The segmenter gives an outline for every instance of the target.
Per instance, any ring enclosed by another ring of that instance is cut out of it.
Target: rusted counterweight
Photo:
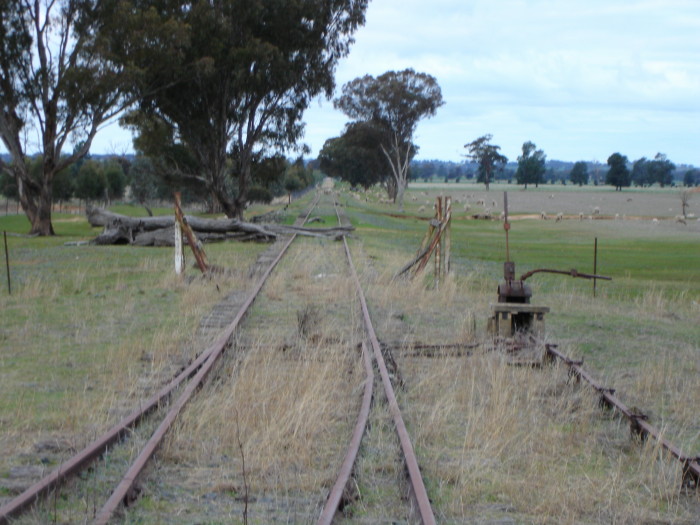
[[[544,314],[549,312],[549,307],[530,305],[532,290],[524,281],[515,279],[515,263],[507,260],[504,264],[504,281],[498,285],[498,303],[490,305],[493,314],[488,323],[488,332],[495,337],[511,338],[521,333],[540,337],[544,335]]]
[[[498,303],[520,303],[528,304],[532,295],[531,288],[525,284],[523,280],[515,280],[515,263],[511,261],[504,262],[504,281],[498,285]]]

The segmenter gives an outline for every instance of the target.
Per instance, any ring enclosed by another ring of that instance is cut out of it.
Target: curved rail
[[[360,301],[366,330],[371,344],[387,398],[391,414],[396,428],[409,476],[410,486],[413,497],[418,509],[422,523],[427,525],[436,523],[414,450],[397,402],[386,365],[381,352],[381,347],[373,327],[366,301],[359,279],[355,269],[346,239],[343,238],[344,246],[349,265]]]
[[[97,514],[93,524],[98,525],[106,525],[112,515],[121,504],[132,489],[137,478],[153,455],[182,409],[206,378],[214,365],[223,354],[228,343],[262,289],[267,279],[283,256],[296,237],[296,232],[289,239],[261,277],[233,320],[226,328],[217,342],[218,343],[194,378],[187,386],[135,460],[108,500]],[[310,207],[303,221],[304,223],[319,200],[318,195]]]
[[[111,446],[119,441],[132,428],[167,400],[170,395],[187,380],[195,375],[156,431],[163,433],[157,441],[152,437],[108,501],[98,515],[99,519],[95,523],[105,523],[133,486],[134,481],[152,455],[161,439],[178,414],[172,411],[176,405],[181,409],[204,379],[220,356],[243,318],[261,290],[266,280],[297,235],[293,234],[259,280],[234,319],[222,332],[215,342],[202,352],[186,369],[181,372],[166,386],[114,426],[56,469],[0,508],[0,525],[7,524],[11,518],[18,516],[41,497],[56,488],[68,478],[77,474],[98,458]],[[318,195],[311,204],[303,219],[305,223],[319,199]],[[122,495],[117,500],[117,494]]]

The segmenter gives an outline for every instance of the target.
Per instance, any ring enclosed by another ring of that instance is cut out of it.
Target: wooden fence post
[[[10,275],[9,256],[7,241],[7,232],[5,231],[3,232],[4,240],[5,258],[6,262],[7,280],[8,288],[8,292],[11,296],[11,279]]]

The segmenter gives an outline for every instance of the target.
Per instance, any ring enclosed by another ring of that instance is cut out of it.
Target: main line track
[[[296,235],[289,239],[261,277],[234,318],[221,332],[215,341],[162,389],[107,432],[15,498],[0,508],[0,523],[4,524],[28,509],[41,498],[56,490],[66,481],[86,469],[112,447],[117,446],[131,430],[139,425],[178,392],[177,399],[169,402],[166,414],[102,507],[94,514],[92,523],[101,525],[109,522],[124,502],[136,500],[135,484],[185,406],[200,388],[221,358],[274,269],[287,252]],[[360,304],[366,336],[373,353],[373,359],[366,343],[362,343],[366,375],[364,400],[362,409],[366,422],[372,398],[372,387],[375,381],[372,359],[378,368],[390,412],[395,425],[412,497],[410,515],[416,510],[420,523],[435,524],[435,519],[406,426],[402,417],[379,342],[373,327],[365,298],[355,269],[347,242],[343,239],[344,251]],[[330,523],[337,511],[342,491],[353,469],[355,457],[348,455],[319,519],[319,523]],[[354,440],[356,456],[367,423],[357,423]],[[317,196],[303,219],[297,225],[304,224],[322,196]],[[334,203],[339,222],[344,221]]]
[[[18,516],[40,498],[61,486],[65,481],[86,469],[111,447],[124,438],[131,429],[138,425],[150,414],[165,403],[177,389],[185,385],[183,392],[168,412],[165,418],[105,505],[96,516],[94,523],[106,523],[133,486],[137,476],[141,472],[177,416],[179,412],[209,373],[228,345],[242,320],[256,299],[270,275],[296,237],[294,233],[282,246],[281,250],[262,275],[236,315],[215,341],[209,346],[188,366],[177,375],[163,388],[135,409],[127,416],[75,455],[0,508],[0,524],[5,525],[12,518]],[[318,202],[318,195],[304,216],[297,219],[296,225],[303,225]]]

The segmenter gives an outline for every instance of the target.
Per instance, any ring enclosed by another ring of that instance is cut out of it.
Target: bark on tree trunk
[[[20,182],[23,186],[19,196],[21,205],[30,222],[31,227],[30,232],[31,235],[49,236],[55,235],[51,220],[51,213],[52,201],[50,184],[45,184],[41,186],[34,184],[31,185]]]

